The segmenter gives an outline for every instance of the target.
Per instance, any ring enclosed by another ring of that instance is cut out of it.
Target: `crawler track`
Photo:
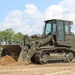
[[[67,62],[71,62],[74,58],[75,56],[75,52],[72,50],[68,48],[62,47],[55,47],[51,48],[39,48],[41,49],[37,51],[33,58],[35,59],[35,63],[41,64],[46,63],[52,63],[65,62],[63,63]]]

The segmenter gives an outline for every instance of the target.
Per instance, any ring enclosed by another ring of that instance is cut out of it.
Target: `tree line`
[[[16,44],[23,45],[23,38],[24,34],[20,33],[22,32],[14,33],[13,29],[10,28],[3,31],[0,31],[0,45],[3,44]]]

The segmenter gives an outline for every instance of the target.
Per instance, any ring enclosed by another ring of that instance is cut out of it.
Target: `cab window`
[[[56,32],[56,25],[57,24],[53,23],[53,32]]]
[[[51,23],[47,23],[46,26],[46,33],[45,31],[46,35],[51,32]]]
[[[70,26],[68,22],[66,22],[65,25],[65,34],[70,34]]]
[[[48,22],[50,23],[46,23],[46,27],[45,32],[46,35],[50,33],[55,33],[56,31],[56,25],[57,24],[53,23]]]

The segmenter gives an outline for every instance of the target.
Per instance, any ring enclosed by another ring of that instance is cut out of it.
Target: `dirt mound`
[[[0,65],[4,65],[3,66],[11,64],[16,63],[16,62],[13,57],[7,55],[1,58],[0,59]]]

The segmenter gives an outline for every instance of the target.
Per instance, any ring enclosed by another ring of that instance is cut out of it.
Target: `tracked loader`
[[[43,28],[44,31],[42,35],[37,35],[37,34],[30,36],[24,36],[24,46],[22,47],[19,45],[1,45],[2,49],[2,52],[1,57],[6,56],[4,55],[9,55],[11,56],[18,62],[22,61],[24,64],[27,63],[29,64],[30,63],[42,64],[58,62],[67,62],[69,63],[73,61],[75,57],[75,36],[71,31],[71,26],[73,23],[72,21],[64,20],[56,19],[52,19],[50,20],[46,20],[45,23],[44,30]]]

